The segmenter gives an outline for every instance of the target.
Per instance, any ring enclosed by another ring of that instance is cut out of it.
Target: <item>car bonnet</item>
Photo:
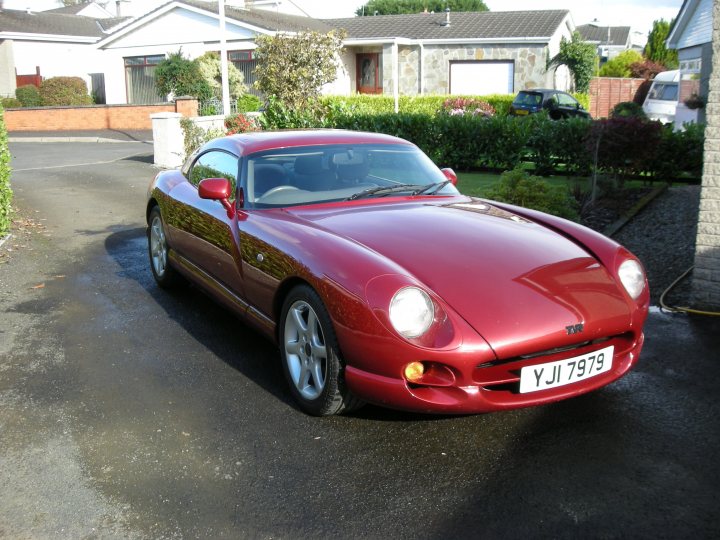
[[[578,244],[545,227],[481,201],[458,197],[449,202],[423,201],[384,202],[349,207],[326,205],[322,208],[300,207],[288,210],[297,217],[311,222],[329,232],[349,238],[384,256],[398,265],[436,294],[462,317],[492,346],[501,359],[544,349],[621,333],[629,328],[631,307],[626,297],[607,270]],[[569,336],[566,327],[583,322],[583,336]]]

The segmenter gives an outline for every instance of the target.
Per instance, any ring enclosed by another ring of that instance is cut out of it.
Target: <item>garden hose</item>
[[[714,312],[698,310],[687,307],[679,307],[669,306],[665,304],[665,298],[668,293],[693,270],[694,266],[691,266],[670,285],[660,296],[659,302],[662,309],[669,312],[680,313],[685,313],[706,316],[720,316],[720,312]]]

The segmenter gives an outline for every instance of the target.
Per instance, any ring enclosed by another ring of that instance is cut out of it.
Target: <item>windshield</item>
[[[678,93],[678,83],[661,83],[655,82],[649,92],[648,99],[656,100],[677,101]]]
[[[408,195],[427,187],[424,193],[436,195],[449,195],[458,193],[454,186],[445,183],[447,179],[434,163],[416,147],[392,144],[388,145],[370,144],[348,145],[332,145],[286,148],[262,152],[248,156],[244,161],[242,180],[245,191],[245,202],[247,208],[265,208],[344,200],[365,197],[379,197],[391,194]],[[437,185],[437,191],[430,188]]]

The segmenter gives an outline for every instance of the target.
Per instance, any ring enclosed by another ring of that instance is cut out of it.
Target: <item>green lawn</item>
[[[462,172],[457,174],[458,178],[457,189],[465,195],[483,197],[488,189],[500,181],[500,174],[481,172]],[[591,179],[584,177],[551,176],[542,178],[554,186],[564,186],[573,187],[575,182],[580,182],[583,187],[589,191],[590,187],[589,183]],[[639,180],[629,180],[625,182],[625,188],[636,188],[645,187],[645,184]]]

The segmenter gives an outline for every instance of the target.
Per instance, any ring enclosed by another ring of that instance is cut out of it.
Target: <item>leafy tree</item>
[[[214,96],[220,100],[222,97],[222,83],[220,55],[216,52],[208,52],[194,60],[198,65],[201,74],[212,90]],[[244,83],[244,75],[230,62],[228,62],[228,77],[230,97],[237,98],[246,92],[247,88]]]
[[[584,41],[578,31],[574,33],[569,41],[564,36],[561,40],[559,53],[548,62],[548,69],[555,66],[566,65],[573,76],[575,87],[575,91],[579,93],[586,93],[589,91],[590,81],[593,76],[595,70],[596,56],[596,49],[595,45]]]
[[[599,73],[600,77],[619,77],[624,78],[631,77],[632,74],[631,65],[644,61],[642,55],[636,51],[631,49],[622,52],[617,56],[611,59],[602,66]]]
[[[653,26],[648,36],[648,40],[644,50],[645,57],[652,61],[663,65],[668,69],[677,69],[679,64],[677,50],[667,49],[665,44],[671,28],[674,21],[667,22],[663,19],[653,21]]]
[[[315,32],[303,32],[293,36],[279,34],[275,36],[261,36],[257,38],[257,46],[255,53],[258,63],[255,71],[257,88],[269,97],[274,97],[288,107],[294,109],[299,109],[309,106],[314,107],[323,85],[335,80],[337,75],[336,57],[342,46],[342,41],[345,36],[344,32],[331,31],[327,34]]]
[[[172,93],[176,96],[188,95],[203,100],[212,97],[213,93],[211,86],[204,78],[200,70],[199,64],[184,57],[180,49],[175,53],[170,53],[168,57],[158,64],[155,70],[155,84],[159,93],[165,95]]]
[[[635,78],[641,78],[647,80],[654,78],[659,73],[666,70],[665,66],[647,59],[642,60],[644,61],[634,63],[630,65],[631,76]]]
[[[378,15],[409,14],[420,13],[427,9],[426,11],[443,12],[447,6],[454,12],[477,12],[489,10],[483,0],[375,0],[370,0],[364,5],[357,9],[355,13],[359,16],[373,16],[376,11]]]

